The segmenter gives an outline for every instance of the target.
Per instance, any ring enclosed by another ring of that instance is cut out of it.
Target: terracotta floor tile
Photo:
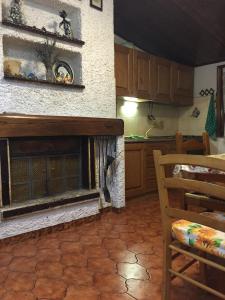
[[[116,293],[122,293],[127,292],[127,288],[126,286],[125,279],[123,278],[117,274],[96,274],[94,277],[94,284],[95,288],[101,292]]]
[[[119,236],[121,240],[125,241],[126,242],[130,242],[137,243],[142,242],[140,243],[144,242],[144,240],[143,235],[136,232],[131,232],[133,233],[127,232],[121,232]]]
[[[98,234],[101,238],[105,238],[106,237],[110,239],[120,238],[120,234],[119,232],[111,231],[110,232],[105,229],[100,229],[99,231],[98,229]]]
[[[5,295],[7,291],[6,292],[5,288],[1,286],[0,291],[0,299],[3,299],[3,295]]]
[[[41,278],[36,281],[35,287],[33,290],[34,295],[40,299],[59,300],[65,299],[64,298],[67,286],[66,285],[62,280],[50,279],[45,278]]]
[[[160,286],[162,282],[163,272],[162,274],[162,269],[155,269],[151,268],[153,269],[148,270],[149,275],[150,273],[150,278],[151,282],[152,282],[157,285]]]
[[[82,245],[78,242],[63,242],[60,244],[60,248],[63,254],[64,253],[68,253],[77,254],[81,254],[83,250],[83,249]]]
[[[61,251],[58,249],[43,249],[39,250],[37,255],[36,256],[37,261],[39,262],[43,261],[52,262],[59,262],[61,258]]]
[[[126,233],[130,233],[135,232],[135,230],[133,226],[129,224],[127,225],[115,225],[113,226],[113,230],[115,230],[117,232],[123,233],[122,232]]]
[[[4,267],[8,265],[10,264],[8,263],[10,263],[12,259],[12,255],[9,253],[0,253],[0,267]]]
[[[162,269],[162,258],[156,255],[152,254],[153,255],[143,254],[137,254],[137,256],[138,264],[139,264],[144,267],[148,269],[154,268],[155,269]]]
[[[106,249],[111,250],[126,250],[127,248],[127,246],[125,242],[119,239],[111,239],[105,238],[103,241],[103,245]]]
[[[3,284],[7,277],[9,272],[9,269],[6,267],[0,267],[0,275],[1,273],[0,278],[0,284]],[[0,285],[0,289],[1,291],[1,287]]]
[[[99,299],[104,300],[134,300],[134,298],[125,293],[124,294],[120,294],[116,293],[117,294],[111,293],[102,293],[101,296],[101,298]]]
[[[111,273],[115,273],[116,271],[116,263],[112,260],[108,258],[92,258],[88,259],[88,269],[96,273],[107,273],[105,274]]]
[[[127,279],[128,293],[128,294],[139,300],[146,300],[148,299],[161,300],[161,292],[158,286],[157,286],[150,281],[148,280],[143,281],[141,280],[129,279],[128,281]]]
[[[32,258],[20,257],[17,257],[13,258],[9,266],[9,270],[11,271],[22,272],[28,272],[33,273],[35,271],[36,261]]]
[[[30,291],[33,289],[35,282],[36,277],[32,274],[27,273],[11,272],[8,276],[4,284],[5,289],[9,291],[19,292],[23,292]]]
[[[125,278],[127,279],[131,279],[148,280],[149,278],[149,276],[145,268],[144,268],[138,264],[134,263],[136,264],[122,263],[120,263],[116,266],[118,266],[118,274],[119,274]]]
[[[39,237],[30,239],[4,247],[0,246],[0,300],[161,300],[162,280],[162,260],[163,254],[161,230],[161,221],[158,198],[153,195],[148,199],[132,200],[128,202],[125,210],[121,214],[116,214],[112,211],[102,214],[100,219],[86,224],[84,223]],[[218,300],[218,298],[204,293],[200,290],[189,285],[181,280],[175,279],[172,284],[172,300]],[[218,273],[214,274],[210,269],[209,279],[220,288],[224,285],[223,274]],[[186,272],[194,278],[199,279],[199,269],[196,265]],[[184,259],[180,258],[175,264],[176,268],[183,266]]]
[[[63,254],[62,257],[61,261],[63,265],[68,266],[82,267],[86,267],[87,265],[87,256],[80,254],[79,255],[75,254]]]
[[[49,239],[45,237],[42,237],[41,239],[37,241],[37,248],[40,249],[55,249],[59,248],[59,242],[60,242],[59,240],[54,238],[55,239],[50,239],[49,237]]]
[[[22,243],[18,245],[13,249],[13,254],[16,258],[16,256],[20,257],[18,256],[25,257],[32,257],[36,255],[37,251],[37,249],[35,245],[27,245],[26,243]]]
[[[55,279],[62,277],[63,271],[63,266],[61,263],[55,262],[50,262],[44,261],[46,262],[38,262],[36,266],[36,274],[38,278],[44,278],[42,277],[53,278],[57,278]]]
[[[88,235],[84,235],[86,236],[81,237],[80,242],[82,245],[93,246],[100,246],[102,243],[102,238],[101,238],[98,236],[92,235],[94,236]]]
[[[90,271],[86,268],[70,267],[68,267],[64,269],[64,273],[63,278],[67,284],[71,285],[80,286],[89,286],[93,284],[93,272]]]
[[[96,258],[107,257],[109,256],[108,252],[105,248],[98,246],[84,246],[84,254],[89,258]]]
[[[153,248],[151,243],[143,242],[144,243],[132,244],[132,242],[130,247],[129,244],[128,242],[128,250],[136,254],[153,254]]]
[[[16,245],[9,245],[5,246],[1,246],[0,249],[0,253],[12,253],[13,249],[15,246]]]
[[[136,263],[137,261],[135,254],[127,250],[114,250],[110,251],[109,249],[109,258],[110,258],[117,263],[123,262],[126,263]]]
[[[74,232],[62,232],[64,231],[61,232],[57,234],[57,238],[61,241],[65,241],[78,242],[80,239],[80,235]]]
[[[72,286],[70,287],[69,287],[67,291],[66,296],[64,299],[65,300],[99,300],[100,296],[100,294],[98,290],[91,287],[80,288],[78,289]]]
[[[0,299],[3,300],[36,300],[36,297],[32,294],[34,293],[28,292],[8,292]]]

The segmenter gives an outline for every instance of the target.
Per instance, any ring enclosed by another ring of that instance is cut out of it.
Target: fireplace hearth
[[[95,163],[96,155],[95,150],[94,137],[99,136],[115,136],[123,133],[123,124],[121,120],[67,117],[53,117],[16,115],[12,116],[4,115],[0,115],[0,146],[1,168],[1,211],[3,218],[11,217],[17,215],[73,203],[98,197],[99,193],[96,190],[96,171]]]

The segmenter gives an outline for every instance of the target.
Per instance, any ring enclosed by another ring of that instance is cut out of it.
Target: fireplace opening
[[[94,156],[91,138],[83,136],[74,136],[60,137],[41,137],[11,138],[3,141],[1,146],[5,145],[8,156],[8,166],[3,166],[3,170],[8,171],[8,187],[9,191],[7,194],[7,184],[2,185],[5,192],[5,196],[2,200],[4,206],[10,207],[34,203],[38,200],[45,199],[55,201],[59,195],[59,200],[63,200],[63,195],[71,198],[74,192],[95,189],[95,177],[93,172]]]

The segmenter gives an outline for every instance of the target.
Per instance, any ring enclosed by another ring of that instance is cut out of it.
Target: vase
[[[50,82],[54,82],[54,73],[53,75],[52,67],[46,67],[46,80]]]

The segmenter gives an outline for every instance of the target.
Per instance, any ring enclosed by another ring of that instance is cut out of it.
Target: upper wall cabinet
[[[174,97],[173,97],[176,104],[185,105],[189,105],[193,104],[193,94],[194,74],[194,69],[188,66],[186,66],[174,63],[173,66],[173,72],[174,92]]]
[[[116,86],[116,90],[117,96],[133,96],[134,94],[133,81],[133,50],[129,48],[119,45],[115,45],[115,68]]]
[[[172,101],[173,94],[172,69],[172,62],[160,57],[155,57],[154,62],[155,60],[154,67],[154,79],[155,83],[154,90],[155,91],[154,96],[154,100],[155,100],[162,103],[171,103]]]
[[[116,87],[117,96],[130,96],[159,103],[171,104],[180,106],[191,105],[193,104],[193,87],[194,71],[192,67],[181,65],[163,58],[154,56],[144,52],[129,48],[119,45],[115,45],[115,65]]]
[[[153,95],[153,61],[152,56],[146,53],[136,50],[134,50],[134,76],[133,74],[134,82],[134,89],[136,93],[137,98],[146,99],[152,99]]]

